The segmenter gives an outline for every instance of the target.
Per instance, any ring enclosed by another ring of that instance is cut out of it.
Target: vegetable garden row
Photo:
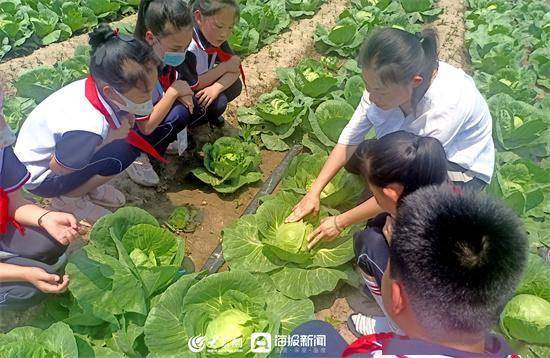
[[[545,357],[550,356],[550,325],[546,323],[550,314],[550,267],[548,263],[550,244],[550,225],[548,215],[550,211],[550,164],[549,160],[550,130],[550,98],[547,94],[550,87],[550,6],[545,1],[505,1],[469,0],[466,21],[467,30],[466,41],[477,86],[487,99],[494,120],[493,134],[497,150],[497,165],[489,192],[504,199],[521,217],[529,236],[532,254],[522,283],[516,292],[516,296],[508,303],[501,317],[500,329],[512,341],[516,340],[531,344],[527,347],[517,349],[526,356]],[[539,255],[546,257],[546,262]]]
[[[194,169],[193,174],[223,194],[259,180],[260,146],[273,151],[285,151],[298,142],[311,152],[298,155],[290,164],[276,194],[263,197],[257,211],[226,226],[222,232],[223,253],[230,271],[215,274],[197,273],[183,275],[179,267],[185,255],[184,242],[142,209],[125,207],[95,223],[87,246],[71,255],[66,271],[72,279],[68,293],[46,302],[45,313],[30,326],[17,328],[0,337],[0,347],[14,356],[55,354],[65,356],[214,356],[214,352],[191,353],[188,341],[193,337],[205,335],[208,349],[215,349],[219,355],[254,356],[275,356],[279,353],[255,354],[249,352],[251,332],[270,332],[272,336],[289,334],[297,325],[314,318],[313,296],[335,290],[340,282],[358,283],[350,261],[354,257],[351,237],[356,227],[347,228],[338,239],[307,251],[307,234],[325,217],[350,208],[363,185],[359,178],[345,172],[339,173],[321,194],[323,206],[319,216],[302,222],[283,224],[285,218],[310,186],[360,100],[364,85],[355,60],[362,39],[376,26],[395,26],[414,32],[441,10],[431,1],[351,0],[350,7],[340,14],[336,25],[329,29],[319,26],[314,34],[317,51],[326,56],[319,59],[305,58],[294,68],[281,68],[276,72],[280,81],[278,88],[261,96],[256,106],[237,110],[243,139],[223,138],[205,147],[204,167]],[[529,347],[519,347],[530,357],[544,357],[549,355],[550,326],[542,321],[550,314],[550,266],[539,256],[548,250],[550,178],[548,162],[549,101],[545,96],[549,86],[548,14],[550,7],[543,1],[470,0],[466,20],[468,31],[466,38],[476,82],[488,101],[494,121],[494,136],[498,149],[498,168],[489,191],[505,200],[523,217],[533,251],[523,282],[502,316],[500,328],[510,339],[529,343]],[[290,16],[310,15],[322,1],[249,1],[243,4],[241,19],[232,36],[231,45],[245,55],[272,41],[289,23]],[[6,102],[5,113],[9,124],[17,129],[29,111],[54,90],[86,74],[87,50],[80,48],[73,59],[24,73],[15,84],[17,95]],[[241,340],[244,352],[235,353],[235,342]]]
[[[292,19],[312,15],[325,0],[308,0],[304,1],[288,0],[277,0],[273,1],[261,0],[249,0],[242,2],[240,22],[235,28],[229,40],[230,45],[240,56],[245,56],[257,51],[264,46],[274,41],[280,32],[288,28]],[[52,66],[39,66],[21,74],[12,85],[16,90],[16,95],[5,99],[4,112],[7,123],[14,131],[18,131],[24,119],[37,104],[54,92],[69,83],[86,76],[88,71],[87,66],[89,58],[87,46],[80,46],[75,49],[74,57],[57,63]],[[133,32],[133,26],[124,26],[120,31],[127,32]],[[92,23],[86,25],[86,29],[98,23],[97,19]],[[0,1],[0,12],[4,3]],[[140,3],[136,2],[135,7]]]
[[[139,4],[139,0],[1,0],[0,5],[0,60],[5,57],[12,58],[29,53],[38,47],[65,40],[74,35],[86,32],[99,23],[111,20],[130,14],[136,11]],[[242,3],[242,12],[240,21],[232,37],[231,42],[234,49],[243,54],[254,52],[257,48],[273,41],[277,34],[282,30],[288,27],[291,18],[296,18],[313,15],[324,0],[276,0],[272,1],[258,0],[247,0]]]

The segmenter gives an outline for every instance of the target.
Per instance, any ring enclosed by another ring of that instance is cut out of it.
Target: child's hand
[[[337,222],[337,216],[332,216],[326,218],[322,220],[318,228],[313,231],[308,237],[308,249],[310,250],[322,240],[331,241],[338,237],[342,231]]]
[[[193,92],[187,82],[181,80],[177,80],[167,89],[167,94],[176,98],[185,97],[183,96],[193,95]]]
[[[393,233],[393,229],[394,219],[389,214],[386,218],[386,221],[382,231],[389,246],[391,243]]]
[[[109,143],[113,141],[122,139],[126,139],[130,130],[133,126],[135,122],[135,116],[131,115],[132,116],[126,116],[121,118],[121,127],[117,129],[109,129],[109,131],[106,139],[106,143]]]
[[[51,274],[47,272],[41,268],[35,267],[29,267],[26,276],[27,281],[32,284],[41,291],[45,293],[60,293],[65,292],[69,284],[69,278],[67,274],[62,277],[56,274]]]
[[[191,94],[184,96],[179,97],[178,100],[188,109],[190,114],[192,114],[194,110],[194,106],[193,95],[191,92]]]
[[[71,214],[60,212],[49,212],[42,217],[40,224],[53,238],[63,245],[68,245],[76,239],[79,234],[79,227],[76,218]]]
[[[196,93],[196,98],[198,99],[199,105],[205,108],[209,107],[219,95],[221,92],[221,88],[215,84],[212,85],[203,89]]]
[[[229,60],[225,62],[226,67],[228,72],[235,73],[240,73],[241,58],[239,56],[235,55],[233,55]]]
[[[289,223],[299,221],[307,215],[311,213],[315,216],[317,216],[319,212],[320,208],[320,196],[317,194],[312,192],[308,192],[301,200],[298,204],[294,206],[292,213],[285,219],[285,223]]]

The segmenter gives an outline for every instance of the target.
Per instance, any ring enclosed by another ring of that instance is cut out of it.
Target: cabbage
[[[234,192],[242,186],[259,181],[263,175],[258,171],[261,158],[259,148],[253,143],[244,141],[238,138],[232,137],[222,137],[212,144],[205,144],[203,150],[205,154],[204,161],[204,168],[197,168],[191,171],[197,178],[206,183],[211,185],[215,190],[224,193],[230,193]]]
[[[541,344],[545,345],[550,344],[550,303],[542,298],[533,295],[525,294],[521,294],[514,297],[506,306],[501,316],[500,326],[505,335],[510,338],[534,344]]]
[[[284,223],[285,218],[289,215],[293,207],[301,198],[292,192],[281,192],[276,195],[267,197],[254,215],[245,215],[222,231],[222,241],[224,257],[232,270],[244,270],[257,273],[267,273],[278,291],[291,298],[301,299],[317,295],[323,292],[334,290],[340,280],[351,280],[354,276],[349,262],[353,257],[353,241],[351,237],[355,228],[348,228],[333,242],[321,242],[311,250],[307,249],[307,237],[314,227],[319,226],[319,220],[328,216],[327,210],[323,209],[318,217],[294,223]]]
[[[232,271],[214,274],[202,279],[197,275],[186,275],[166,290],[154,304],[145,323],[145,342],[152,357],[212,357],[221,356],[244,357],[257,356],[250,352],[251,344],[251,335],[256,332],[269,332],[274,339],[276,335],[287,335],[297,326],[314,318],[314,305],[309,299],[292,300],[277,292],[267,277],[240,271]],[[188,343],[194,337],[198,337],[198,352],[191,352]]]
[[[326,161],[328,156],[324,154],[300,154],[290,163],[283,177],[281,184],[281,189],[285,191],[290,191],[299,194],[306,194],[310,189],[312,184],[317,177]],[[320,196],[322,205],[332,208],[345,210],[353,207],[357,202],[364,189],[364,185],[360,177],[349,173],[342,169],[325,187]]]

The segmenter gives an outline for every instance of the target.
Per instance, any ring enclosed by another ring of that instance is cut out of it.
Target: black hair
[[[113,87],[120,92],[127,92],[130,88],[142,86],[145,89],[151,71],[155,71],[159,65],[159,61],[157,57],[150,46],[139,40],[127,35],[123,35],[112,29],[107,24],[102,23],[93,30],[89,35],[89,45],[91,46],[90,67],[90,73],[94,79],[103,81]],[[137,66],[124,66],[132,62]]]
[[[134,35],[139,39],[144,41],[146,32],[150,31],[157,36],[162,37],[170,34],[167,30],[167,25],[172,25],[173,28],[178,30],[192,25],[193,23],[191,12],[185,0],[142,0],[139,5],[137,21]]]
[[[193,12],[199,10],[202,15],[207,17],[216,15],[218,13],[222,10],[229,7],[234,9],[235,13],[235,18],[238,19],[240,15],[240,8],[238,2],[234,0],[194,0],[192,8]]]
[[[416,74],[423,78],[422,84],[414,89],[411,102],[414,109],[429,88],[434,71],[438,69],[439,62],[437,49],[438,45],[436,30],[427,28],[415,34],[396,28],[382,28],[377,30],[364,41],[359,54],[358,63],[361,68],[372,68],[380,79],[383,84],[408,84]]]
[[[386,135],[378,139],[364,141],[358,147],[355,155],[359,174],[370,183],[382,188],[394,183],[403,184],[402,198],[420,188],[428,185],[444,183],[447,179],[447,161],[444,149],[440,142],[436,139],[431,137],[423,137],[404,131],[398,131]]]
[[[403,285],[412,309],[423,328],[436,339],[453,337],[468,340],[485,335],[497,322],[500,314],[518,284],[527,260],[528,250],[528,240],[517,215],[503,203],[483,193],[472,191],[462,191],[450,185],[446,184],[441,186],[431,186],[420,189],[403,200],[395,219],[390,250],[390,276]]]

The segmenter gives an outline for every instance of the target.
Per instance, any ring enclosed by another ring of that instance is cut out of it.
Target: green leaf
[[[161,356],[165,357],[194,356],[194,354],[188,351],[188,347],[187,343],[189,338],[186,332],[183,320],[184,310],[183,301],[188,291],[197,281],[197,275],[193,274],[184,276],[171,286],[161,295],[159,300],[152,308],[147,318],[144,328],[146,344],[152,356],[155,357]]]
[[[238,220],[227,226],[222,230],[222,242],[224,259],[229,263],[232,269],[237,270],[244,270],[252,272],[270,272],[280,267],[272,262],[263,253],[264,246],[260,239],[255,217],[251,215],[242,217]]]
[[[302,299],[320,294],[325,292],[334,290],[339,280],[344,280],[348,277],[345,272],[339,269],[325,268],[321,267],[313,269],[308,269],[285,267],[278,271],[270,274],[275,286],[280,292],[289,297],[295,299]]]
[[[111,236],[110,230],[113,229],[118,238],[123,238],[128,229],[135,225],[142,224],[147,224],[159,227],[157,220],[146,211],[142,209],[134,207],[124,207],[119,209],[114,213],[100,218],[94,225],[90,234],[90,242],[100,248],[107,254],[114,257],[118,257],[116,247]]]
[[[145,291],[130,269],[126,267],[113,257],[105,254],[88,244],[84,249],[72,254],[66,268],[67,274],[72,278],[69,288],[71,293],[82,307],[90,309],[94,316],[114,324],[118,323],[113,315],[121,314],[125,312],[132,312],[146,314]]]

